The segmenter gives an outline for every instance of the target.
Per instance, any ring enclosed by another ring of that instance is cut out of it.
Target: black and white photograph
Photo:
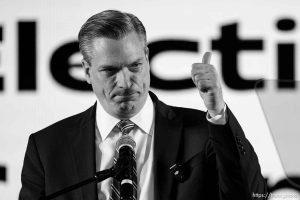
[[[0,0],[0,200],[200,200],[300,200],[300,130],[298,125],[300,117],[300,97],[299,42],[300,2],[293,0],[258,1],[218,0],[172,0],[153,1],[137,0],[128,1],[120,0],[73,0],[27,0]]]

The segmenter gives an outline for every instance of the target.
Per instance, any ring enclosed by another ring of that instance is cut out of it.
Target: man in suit
[[[133,130],[129,133],[136,142],[137,182],[137,197],[141,200],[206,199],[251,200],[253,193],[266,194],[266,186],[261,173],[257,157],[236,119],[224,102],[219,78],[215,69],[210,63],[211,53],[205,54],[201,63],[194,63],[191,70],[192,78],[199,91],[201,97],[207,109],[206,113],[198,110],[169,106],[160,101],[149,89],[150,85],[150,69],[148,55],[149,51],[146,44],[146,32],[144,26],[134,15],[113,10],[108,10],[97,14],[88,19],[79,32],[79,40],[80,50],[83,56],[82,64],[84,69],[87,82],[91,85],[97,98],[95,105],[83,112],[58,122],[30,136],[25,156],[22,174],[22,185],[19,200],[38,199],[93,176],[96,171],[102,170],[112,167],[114,154],[115,144],[121,134],[116,125],[121,120],[130,120],[135,124]],[[57,199],[92,200],[99,199],[110,199],[112,177],[100,183],[93,183],[58,197]]]

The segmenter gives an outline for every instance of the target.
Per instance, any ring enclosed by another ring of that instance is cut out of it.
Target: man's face
[[[93,40],[93,54],[90,65],[85,61],[82,62],[85,69],[86,78],[88,83],[92,85],[93,90],[106,112],[117,118],[124,119],[130,118],[139,112],[145,103],[147,97],[150,84],[150,69],[148,57],[148,49],[145,45],[141,37],[136,32],[131,32],[121,39],[118,40],[106,38],[98,38]]]

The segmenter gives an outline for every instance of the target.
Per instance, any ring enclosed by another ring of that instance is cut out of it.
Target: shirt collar
[[[133,116],[133,117],[129,119],[138,126],[142,131],[143,132],[147,134],[151,134],[150,130],[152,125],[154,114],[154,106],[149,94],[148,94],[145,105],[143,107],[140,112]],[[115,126],[120,120],[120,119],[114,117],[107,113],[102,106],[99,101],[98,99],[97,101],[96,114],[96,121],[102,140],[105,140],[109,134]]]

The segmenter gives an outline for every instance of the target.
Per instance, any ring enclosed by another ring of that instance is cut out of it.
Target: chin
[[[135,105],[131,102],[122,102],[120,105],[119,110],[118,112],[120,117],[123,118],[129,118],[135,115],[136,114]]]
[[[118,102],[117,104],[117,108],[116,113],[119,118],[130,118],[137,114],[141,109],[142,108],[141,103],[139,100],[128,100],[130,101],[126,101]]]

